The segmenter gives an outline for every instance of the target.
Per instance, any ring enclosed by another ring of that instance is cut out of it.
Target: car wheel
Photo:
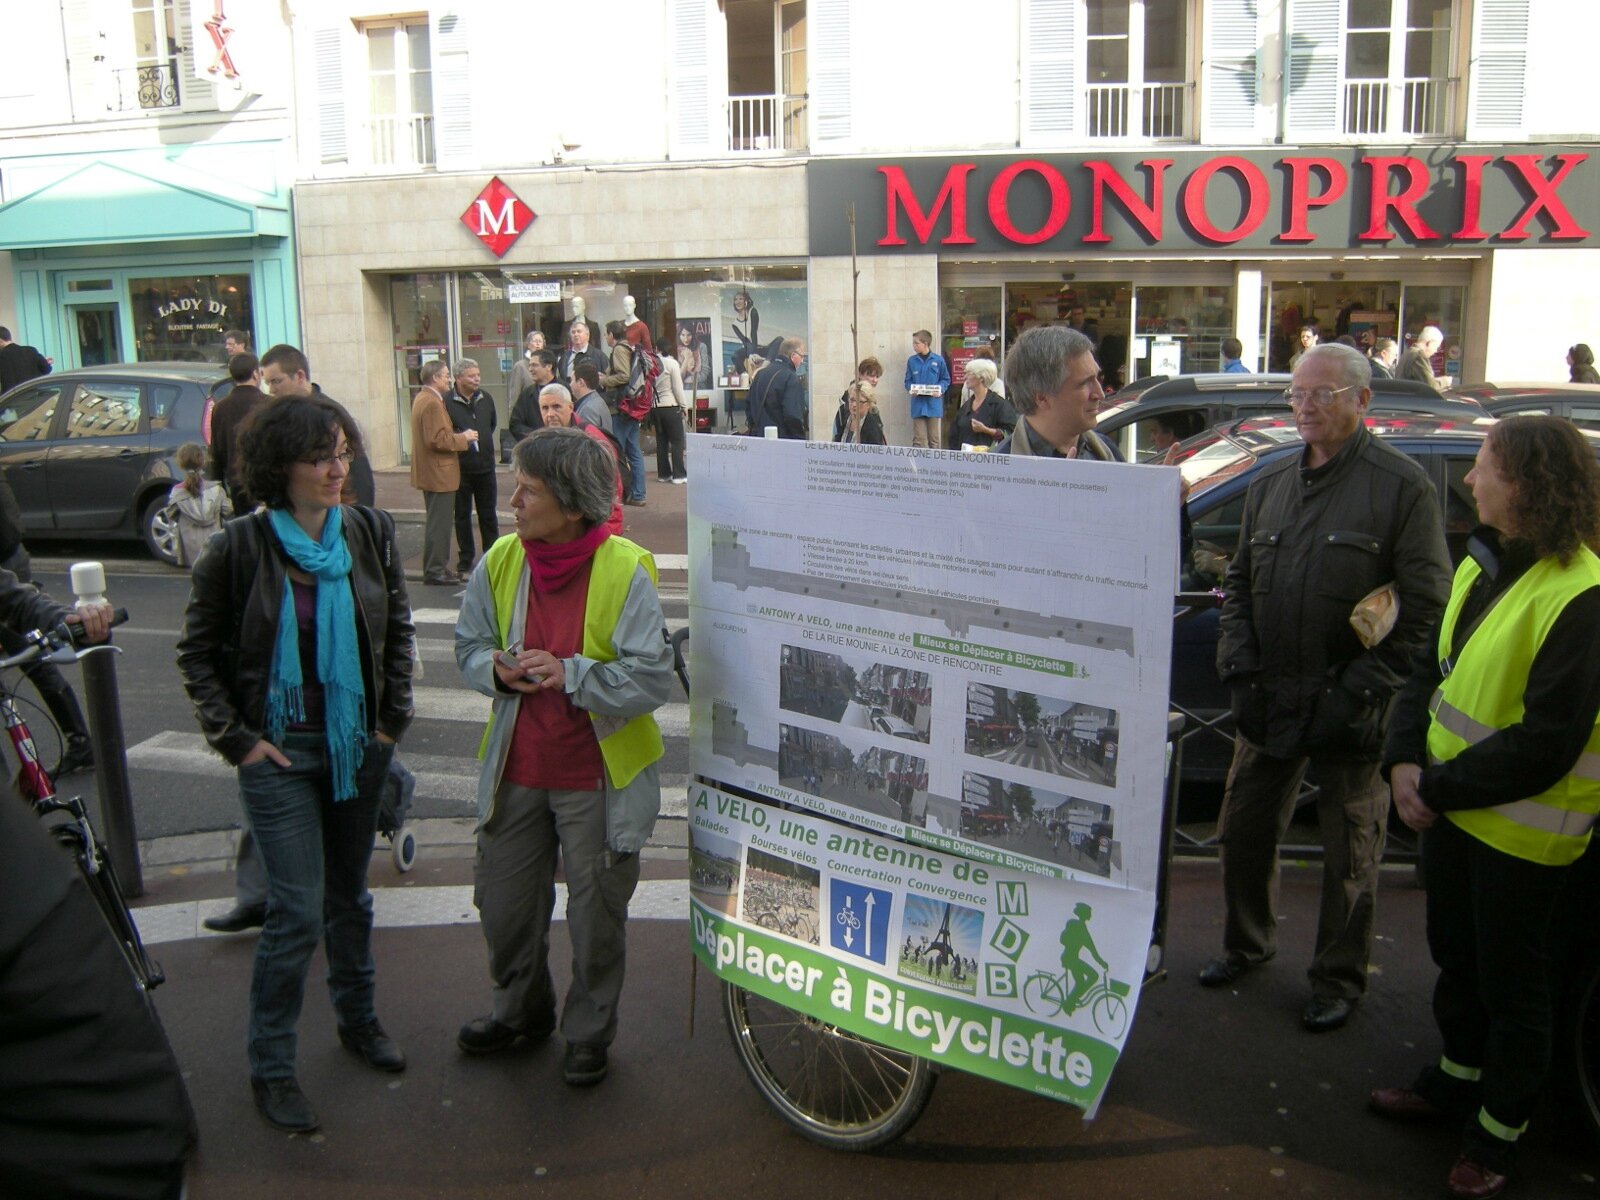
[[[167,512],[165,497],[158,494],[147,501],[140,518],[140,528],[145,544],[154,557],[171,565],[178,565],[178,531],[176,525]]]

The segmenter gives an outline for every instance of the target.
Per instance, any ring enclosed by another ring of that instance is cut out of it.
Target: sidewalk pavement
[[[901,1195],[932,1197],[1087,1195],[1144,1200],[1291,1196],[1321,1200],[1389,1200],[1438,1194],[1455,1152],[1456,1130],[1447,1126],[1399,1127],[1364,1113],[1369,1088],[1403,1082],[1437,1047],[1427,1004],[1434,973],[1423,948],[1423,895],[1402,871],[1383,872],[1371,993],[1344,1031],[1312,1037],[1299,1028],[1321,868],[1289,864],[1282,883],[1282,953],[1231,989],[1205,991],[1194,977],[1219,944],[1222,906],[1218,865],[1190,860],[1174,864],[1168,958],[1173,978],[1144,993],[1127,1049],[1096,1122],[1085,1123],[1076,1109],[964,1074],[944,1073],[922,1120],[900,1141],[874,1155],[829,1152],[793,1134],[768,1109],[744,1076],[723,1028],[720,985],[690,961],[685,864],[647,866],[629,929],[629,969],[610,1075],[599,1087],[575,1091],[560,1081],[561,1040],[503,1057],[467,1058],[453,1044],[458,1025],[488,1010],[485,952],[471,904],[469,863],[424,859],[410,877],[374,861],[379,1015],[411,1059],[403,1076],[378,1076],[340,1048],[314,962],[299,1030],[298,1076],[325,1126],[309,1139],[270,1130],[253,1111],[243,1050],[254,935],[197,936],[198,916],[223,904],[224,876],[161,880],[140,911],[141,923],[169,938],[153,947],[169,978],[154,994],[198,1111],[202,1141],[189,1181],[192,1200],[364,1200],[448,1197],[761,1197],[765,1200]],[[1545,1200],[1595,1200],[1593,1157],[1555,1146],[1543,1113],[1528,1135],[1515,1194]],[[556,924],[550,955],[559,994],[568,984],[566,924]]]

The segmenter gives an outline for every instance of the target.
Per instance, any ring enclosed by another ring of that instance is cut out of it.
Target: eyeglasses
[[[1335,389],[1324,386],[1313,389],[1299,389],[1291,388],[1284,391],[1283,399],[1292,406],[1301,406],[1311,402],[1319,407],[1325,407],[1332,404],[1335,398],[1345,392],[1356,389],[1356,384]]]
[[[312,459],[302,459],[301,462],[318,470],[330,470],[336,460],[347,468],[351,466],[355,458],[355,452],[348,448],[336,455],[320,457]]]

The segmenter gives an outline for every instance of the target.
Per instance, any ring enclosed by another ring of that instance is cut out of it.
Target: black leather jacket
[[[236,766],[265,735],[266,696],[285,584],[286,558],[263,511],[231,521],[210,540],[194,568],[191,597],[177,645],[178,666],[202,730],[211,746]],[[411,652],[414,633],[392,518],[380,510],[346,505],[342,529],[352,557],[351,583],[355,594],[369,733],[378,732],[398,741],[413,717]]]

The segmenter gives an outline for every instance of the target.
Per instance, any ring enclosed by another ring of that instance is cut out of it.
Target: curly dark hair
[[[1593,444],[1566,418],[1544,415],[1526,415],[1503,419],[1491,429],[1486,439],[1500,473],[1514,486],[1513,519],[1515,539],[1530,544],[1538,557],[1554,556],[1565,567],[1583,545],[1600,553],[1600,469]]]
[[[319,396],[293,396],[274,400],[256,409],[237,434],[242,481],[248,494],[272,509],[288,508],[289,471],[296,462],[331,455],[336,444],[338,431],[343,428],[350,451],[360,453],[362,446],[359,431],[339,406]]]

